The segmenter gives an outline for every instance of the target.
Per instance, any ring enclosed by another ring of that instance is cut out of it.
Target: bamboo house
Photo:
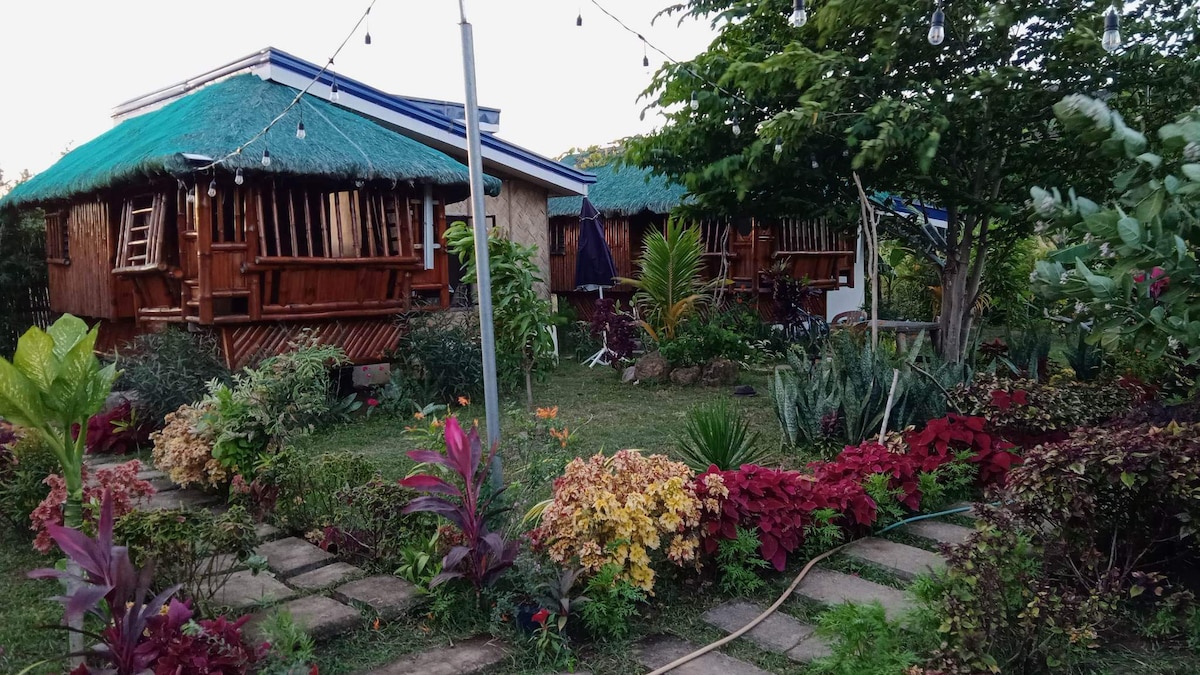
[[[822,316],[861,304],[861,269],[856,238],[823,219],[786,218],[770,221],[747,218],[740,221],[712,219],[695,222],[701,231],[707,279],[726,278],[732,289],[756,299],[769,297],[773,290],[765,272],[779,263],[795,278],[807,278],[812,287],[825,291],[813,298],[809,310]],[[634,278],[646,233],[652,228],[663,229],[672,212],[687,201],[686,188],[641,168],[623,165],[611,158],[585,168],[596,177],[596,183],[588,189],[588,198],[603,217],[606,241],[611,249],[618,276]],[[575,291],[574,280],[582,196],[550,199],[551,291],[570,302],[584,316],[589,316],[596,293]],[[618,284],[605,294],[626,299],[633,289]],[[563,158],[562,162],[575,167],[581,156]],[[769,316],[769,302],[757,304]]]
[[[290,109],[306,73],[283,53],[268,49],[253,57],[255,72],[226,67],[200,86],[191,83],[118,113],[116,127],[65,155],[57,164],[16,187],[0,201],[0,208],[41,208],[45,215],[51,310],[75,314],[101,325],[99,349],[110,350],[137,334],[170,323],[215,333],[227,364],[239,367],[255,357],[280,351],[304,329],[343,347],[354,362],[381,361],[396,344],[401,328],[396,316],[414,308],[445,308],[451,303],[451,261],[439,244],[452,207],[469,196],[468,168],[454,156],[453,140],[463,135],[462,123],[420,101],[388,97],[353,81],[337,79],[351,104],[330,102],[331,73]],[[522,172],[516,158],[506,164],[501,155],[518,153],[489,135],[491,153],[485,163],[489,213],[507,187],[541,209],[526,229],[547,236],[546,197],[586,192],[587,176],[535,156],[517,158],[534,168]],[[385,103],[407,114],[443,135],[437,144],[386,118]],[[287,113],[262,137],[230,156],[285,109]],[[376,95],[374,117],[354,107]]]

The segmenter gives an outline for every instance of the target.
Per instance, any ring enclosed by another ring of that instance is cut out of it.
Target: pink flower
[[[374,398],[367,398],[366,404],[370,407],[375,407],[379,405],[379,401]]]
[[[550,614],[549,610],[542,608],[537,612],[533,615],[532,620],[542,626],[545,626],[546,622],[549,618]]]

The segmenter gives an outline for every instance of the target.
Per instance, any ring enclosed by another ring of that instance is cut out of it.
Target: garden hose
[[[754,628],[777,610],[797,588],[811,569],[819,562],[829,557],[854,542],[847,542],[816,556],[807,563],[780,597],[769,607],[746,625],[727,636],[648,673],[647,675],[661,675],[681,666],[738,638]],[[973,506],[962,506],[934,513],[918,515],[899,521],[879,530],[876,534],[882,534],[890,530],[916,521],[970,511]]]

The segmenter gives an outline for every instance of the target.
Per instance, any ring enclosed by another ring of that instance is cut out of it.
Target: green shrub
[[[694,408],[689,414],[684,438],[679,443],[679,451],[685,463],[698,473],[706,471],[712,464],[723,470],[737,469],[744,464],[761,464],[770,455],[769,451],[759,445],[759,433],[749,433],[749,425],[739,412],[723,399],[716,402]]]
[[[273,456],[257,477],[264,483],[273,486],[278,490],[272,519],[275,524],[290,531],[302,533],[335,525],[346,506],[338,496],[341,491],[363,485],[376,478],[376,469],[369,461],[359,455],[348,453],[326,453],[314,456],[301,456],[289,451]]]
[[[766,586],[766,582],[759,576],[758,570],[770,568],[770,563],[759,554],[760,543],[758,535],[755,531],[738,526],[736,530],[737,538],[721,540],[718,544],[716,562],[722,590],[726,593],[738,597],[749,596]]]
[[[393,378],[401,378],[406,384],[406,397],[422,404],[432,401],[447,404],[454,403],[460,395],[472,398],[481,395],[483,389],[482,358],[479,343],[478,321],[458,316],[433,316],[422,314],[408,319],[409,331],[402,337],[397,353],[397,368],[393,368]],[[412,413],[412,407],[405,406],[397,412]]]
[[[210,381],[230,382],[230,373],[221,360],[215,339],[209,333],[194,333],[171,327],[158,332],[142,334],[130,341],[117,355],[117,367],[122,372],[114,389],[137,392],[137,406],[155,426],[161,426],[165,415],[184,405],[196,403],[205,397]]]
[[[1055,432],[1060,436],[1079,426],[1090,426],[1111,420],[1129,411],[1141,395],[1113,381],[1073,382],[1063,384],[1045,383],[1024,379],[1001,379],[992,374],[980,374],[969,384],[952,388],[949,402],[964,415],[985,417],[994,432],[1020,444],[1029,439],[1037,442],[1039,436]]]
[[[282,608],[278,608],[268,613],[266,617],[257,624],[257,632],[262,641],[270,645],[270,649],[263,661],[256,665],[256,672],[260,675],[299,675],[316,671],[310,667],[316,656],[314,640],[303,627],[296,624],[290,612]]]
[[[631,618],[640,615],[636,606],[646,600],[645,592],[620,576],[623,568],[613,563],[601,568],[598,573],[589,579],[584,594],[589,601],[581,605],[580,612],[587,630],[594,636],[602,639],[619,640],[629,634]]]
[[[6,443],[0,440],[0,515],[13,526],[14,531],[29,533],[30,515],[50,492],[50,488],[43,482],[47,476],[59,471],[59,463],[50,446],[35,430],[29,430],[22,438]],[[0,428],[0,436],[4,433]]]
[[[818,626],[818,634],[831,642],[832,655],[815,661],[807,671],[817,675],[902,675],[907,668],[919,662],[920,635],[906,630],[898,624],[887,620],[884,608],[877,602],[869,605],[842,604],[833,607],[821,615]]]
[[[140,567],[153,563],[155,590],[160,591],[176,584],[182,585],[181,595],[191,599],[201,614],[210,615],[216,610],[213,599],[225,584],[234,567],[233,560],[244,562],[252,556],[256,540],[253,523],[245,509],[235,506],[219,515],[207,510],[182,510],[133,511],[120,518],[115,526],[115,540],[128,546],[133,562]]]
[[[659,341],[659,351],[672,367],[686,367],[702,365],[716,358],[724,358],[736,361],[744,361],[750,355],[750,345],[742,336],[713,322],[701,321],[691,321],[679,327],[672,338],[666,338]]]

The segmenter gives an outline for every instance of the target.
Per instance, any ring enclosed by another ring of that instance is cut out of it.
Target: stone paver
[[[247,569],[230,574],[224,585],[218,590],[213,599],[216,604],[236,609],[244,609],[258,604],[273,603],[289,599],[298,594],[265,571],[255,575]]]
[[[334,561],[333,555],[306,541],[295,537],[288,537],[258,545],[257,553],[265,557],[269,568],[285,577],[295,576],[310,571]]]
[[[911,581],[922,575],[943,570],[945,566],[945,559],[939,554],[877,537],[868,537],[857,541],[845,549],[845,554],[851,558],[870,563],[882,568],[904,581]]]
[[[256,614],[250,624],[255,625],[268,616],[273,611],[287,611],[298,626],[316,639],[325,639],[354,628],[363,620],[358,610],[325,596],[315,595],[292,600],[275,609],[265,610]],[[250,632],[257,634],[257,630],[253,627]]]
[[[179,489],[166,492],[160,492],[151,497],[146,503],[138,507],[148,511],[186,508],[195,509],[215,505],[220,499],[218,495],[205,493],[197,490],[190,490]]]
[[[777,611],[743,636],[764,650],[787,655],[790,659],[806,663],[831,654],[830,644],[815,634],[815,627]],[[766,609],[744,601],[731,601],[710,610],[703,617],[704,621],[728,633],[732,633],[746,625]]]
[[[505,659],[505,651],[501,645],[485,637],[478,637],[458,643],[454,646],[427,651],[407,656],[395,662],[367,673],[367,675],[472,675],[485,672]]]
[[[855,604],[868,604],[876,600],[883,606],[889,619],[898,619],[912,608],[912,603],[902,591],[857,577],[838,572],[815,568],[810,571],[795,592],[795,594],[826,605],[833,605],[847,602]]]
[[[244,567],[243,563],[239,561],[236,554],[226,553],[212,556],[202,561],[200,570],[212,575],[222,574],[234,571]]]
[[[671,671],[672,675],[769,675],[769,673],[753,665],[713,650]],[[667,636],[647,638],[636,648],[636,659],[643,666],[650,669],[657,669],[693,652],[702,647],[675,637]]]
[[[334,591],[335,597],[344,602],[365,607],[374,611],[386,619],[395,618],[409,608],[418,598],[418,589],[413,585],[397,577],[381,575],[355,581],[339,587]]]
[[[975,530],[971,528],[930,519],[914,522],[907,525],[902,528],[906,533],[936,542],[957,545],[963,543]]]
[[[299,589],[310,591],[318,590],[349,581],[364,574],[361,569],[343,562],[335,562],[289,579],[289,584]]]
[[[277,539],[282,535],[282,531],[272,525],[265,523],[260,523],[254,527],[254,533],[257,540],[261,542]]]

